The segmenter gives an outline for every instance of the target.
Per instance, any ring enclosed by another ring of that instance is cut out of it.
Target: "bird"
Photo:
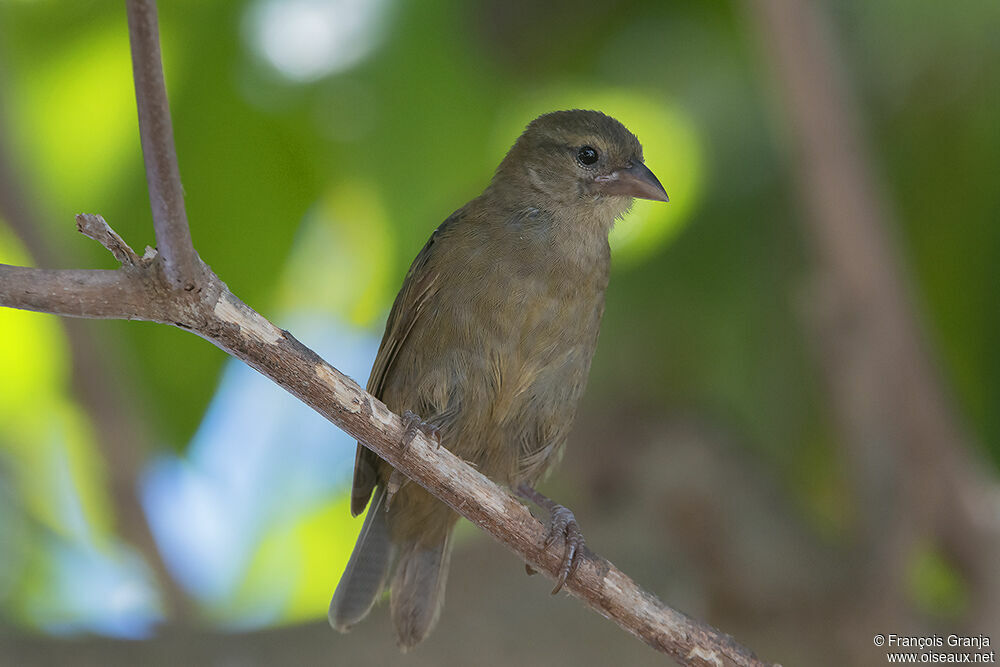
[[[547,545],[561,540],[564,554],[554,594],[574,571],[584,541],[574,514],[534,489],[561,457],[586,382],[599,334],[610,270],[609,234],[615,222],[629,211],[635,198],[670,201],[661,183],[644,164],[641,142],[622,123],[599,111],[574,109],[543,114],[529,123],[503,159],[483,193],[457,210],[436,229],[412,262],[390,312],[366,390],[404,417],[410,440],[418,429],[498,483],[549,511]],[[398,647],[405,652],[423,640],[437,624],[444,598],[457,514],[360,443],[357,448],[351,502],[354,517],[368,507],[361,532],[331,601],[328,618],[334,629],[345,632],[364,618],[388,586],[390,612]]]

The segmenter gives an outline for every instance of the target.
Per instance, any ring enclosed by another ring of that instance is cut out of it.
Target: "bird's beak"
[[[643,163],[637,162],[626,168],[617,169],[607,176],[599,176],[595,179],[601,192],[612,195],[621,195],[651,200],[668,202],[669,198],[662,185],[653,173]]]

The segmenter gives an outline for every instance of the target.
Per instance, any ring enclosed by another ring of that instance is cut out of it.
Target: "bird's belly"
[[[495,328],[478,342],[476,354],[481,363],[474,365],[468,385],[480,391],[463,392],[463,405],[459,415],[453,446],[457,453],[478,466],[481,472],[502,484],[535,483],[559,457],[573,421],[578,401],[584,389],[596,340],[600,317],[599,302],[591,298],[588,304],[541,298],[536,294],[520,311],[521,317],[511,326]]]

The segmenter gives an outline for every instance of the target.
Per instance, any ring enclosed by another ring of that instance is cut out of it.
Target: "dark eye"
[[[589,166],[595,164],[599,158],[599,154],[596,149],[588,145],[587,145],[580,148],[577,155],[577,159],[582,165]]]

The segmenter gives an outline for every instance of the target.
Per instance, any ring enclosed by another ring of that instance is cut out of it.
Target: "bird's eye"
[[[589,145],[585,145],[580,148],[577,155],[578,161],[583,165],[590,166],[596,163],[599,158],[599,154],[597,150]]]

